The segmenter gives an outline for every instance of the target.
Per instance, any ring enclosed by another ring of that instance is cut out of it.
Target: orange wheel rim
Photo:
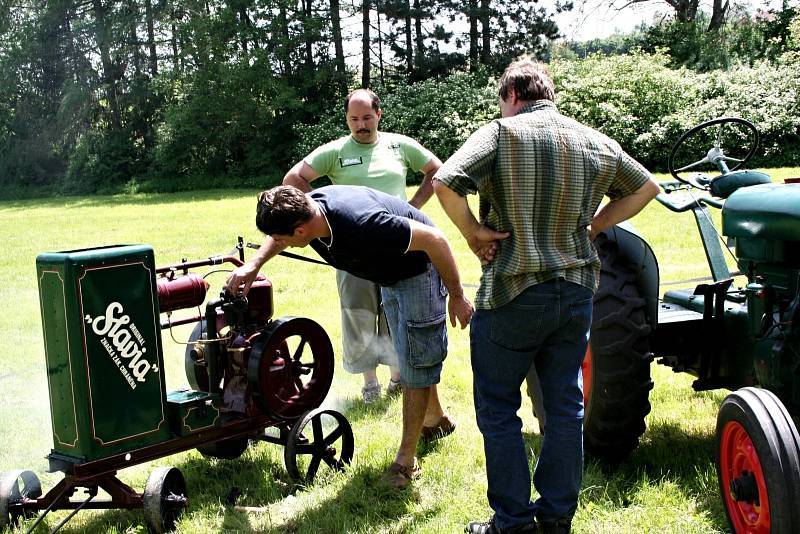
[[[588,406],[588,402],[591,391],[592,381],[592,360],[591,347],[590,344],[587,348],[583,362],[581,367],[583,383],[583,393],[584,407]]]
[[[743,426],[735,421],[730,421],[722,428],[720,443],[720,477],[723,499],[735,532],[745,532],[753,534],[768,534],[771,529],[770,513],[766,483],[762,467],[755,447],[749,435]],[[755,481],[758,493],[758,502],[748,502],[744,500],[737,500],[731,489],[731,483],[744,477],[752,477]]]

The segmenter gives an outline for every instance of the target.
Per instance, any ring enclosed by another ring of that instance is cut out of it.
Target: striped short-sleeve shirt
[[[495,120],[476,131],[456,153],[440,168],[435,177],[460,195],[480,194],[480,221],[495,230],[511,232],[511,236],[500,243],[500,250],[494,261],[484,266],[475,304],[477,308],[492,309],[506,304],[528,287],[558,277],[596,290],[600,261],[589,239],[588,227],[604,195],[617,199],[633,193],[652,177],[647,170],[622,150],[618,143],[601,133],[560,114],[551,101],[539,100],[527,105],[514,116]]]

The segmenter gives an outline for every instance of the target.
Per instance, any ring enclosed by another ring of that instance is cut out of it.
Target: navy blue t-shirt
[[[428,217],[405,201],[379,191],[363,186],[336,185],[319,188],[308,194],[317,202],[326,218],[332,233],[331,238],[314,239],[310,244],[319,255],[336,268],[381,285],[393,285],[399,281],[424,273],[430,261],[426,253],[419,251],[409,251],[411,231],[409,218],[430,226],[435,226]]]

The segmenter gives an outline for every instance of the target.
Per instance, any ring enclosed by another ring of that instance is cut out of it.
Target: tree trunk
[[[241,24],[241,28],[239,32],[240,36],[240,41],[243,53],[247,56],[249,47],[248,44],[248,33],[250,26],[250,21],[246,6],[241,4],[238,9],[238,13]]]
[[[723,0],[713,0],[712,13],[707,32],[716,32],[723,26],[729,5],[728,0],[723,3]]]
[[[413,73],[413,47],[411,9],[410,0],[406,0],[405,23],[406,47],[406,65],[409,76]]]
[[[378,45],[379,76],[381,85],[385,84],[384,83],[384,65],[382,52],[383,44],[383,37],[381,29],[381,14],[380,9],[376,9],[377,21]]]
[[[310,30],[312,15],[312,0],[302,0],[304,32],[304,42],[305,62],[305,66],[308,73],[313,73],[314,69],[313,58],[313,42]]]
[[[339,0],[330,0],[330,13],[335,52],[335,64],[341,92],[346,94],[347,90],[346,71],[340,20]]]
[[[134,1],[129,1],[125,7],[127,23],[129,24],[131,53],[134,67],[135,77],[140,77],[142,68],[141,67],[143,61],[138,34],[138,18],[137,7]]]
[[[179,55],[178,36],[178,28],[177,24],[178,16],[176,9],[173,4],[171,11],[171,37],[170,39],[171,43],[173,67],[174,77],[177,77],[176,74],[181,72],[181,59]]]
[[[158,73],[157,60],[157,53],[154,32],[154,21],[152,4],[152,0],[145,0],[145,10],[147,30],[147,35],[149,54],[149,68],[151,76],[155,77]]]
[[[696,16],[699,2],[699,0],[666,0],[669,5],[675,10],[677,21],[685,23],[694,21]]]
[[[480,16],[482,27],[482,40],[481,63],[487,66],[490,62],[491,55],[490,48],[491,41],[490,20],[490,0],[481,0]]]
[[[276,43],[276,49],[278,57],[282,70],[282,74],[288,77],[292,75],[292,70],[290,60],[290,52],[291,44],[288,25],[286,6],[286,2],[281,0],[279,9],[278,24],[277,32],[279,37]]]
[[[110,30],[106,17],[106,11],[101,0],[92,0],[92,4],[95,20],[97,44],[100,50],[100,55],[103,72],[102,78],[107,102],[110,121],[113,129],[119,130],[121,126],[120,110],[117,98],[116,84],[117,80],[116,70],[112,62],[110,52]]]
[[[477,0],[469,0],[468,16],[470,27],[469,59],[470,71],[474,73],[477,69],[478,61],[478,40],[479,36],[478,29]]]
[[[362,0],[362,88],[368,88],[370,83],[370,50],[369,46],[370,42],[370,0]]]
[[[424,40],[422,32],[422,13],[420,9],[420,5],[419,0],[413,0],[413,13],[415,25],[416,51],[415,52],[416,66],[418,70],[421,70],[424,57]]]

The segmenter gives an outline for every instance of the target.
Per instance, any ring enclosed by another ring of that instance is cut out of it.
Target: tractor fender
[[[632,224],[626,221],[609,229],[604,232],[608,239],[615,242],[622,257],[634,271],[638,274],[636,284],[646,302],[645,314],[648,323],[655,330],[658,320],[659,284],[659,277],[658,262],[652,249],[649,245],[636,231]]]

